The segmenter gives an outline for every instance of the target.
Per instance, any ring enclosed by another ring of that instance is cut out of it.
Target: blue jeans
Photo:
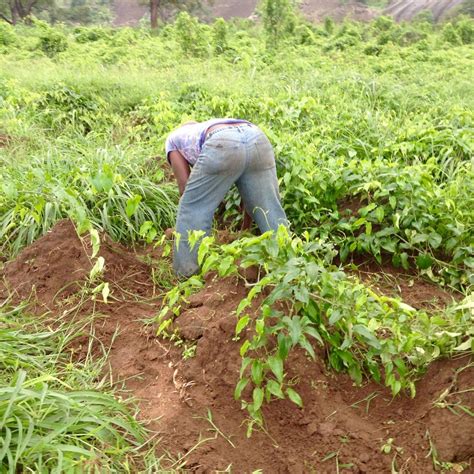
[[[257,224],[262,233],[271,230],[276,230],[280,224],[287,226],[288,222],[280,201],[274,154],[271,144],[263,132],[255,126],[241,125],[242,126],[223,127],[211,132],[204,144],[200,155],[192,171],[179,204],[177,217],[176,230],[181,236],[178,247],[174,249],[174,271],[181,276],[191,276],[199,271],[197,260],[198,244],[191,250],[188,241],[188,232],[194,230],[202,230],[208,235],[211,230],[214,213],[233,184],[237,185],[245,208]]]

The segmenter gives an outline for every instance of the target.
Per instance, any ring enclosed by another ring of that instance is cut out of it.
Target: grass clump
[[[152,449],[147,448],[149,433],[137,420],[132,405],[116,397],[113,388],[103,375],[105,357],[99,360],[88,355],[84,361],[76,362],[68,356],[67,346],[82,332],[80,327],[63,323],[58,329],[53,330],[28,317],[23,307],[8,309],[4,307],[0,309],[0,424],[0,471],[9,473],[22,472],[135,472],[159,466]]]

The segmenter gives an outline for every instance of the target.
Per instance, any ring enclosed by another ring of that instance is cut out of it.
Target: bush
[[[460,38],[463,44],[472,44],[474,41],[474,21],[466,17],[461,17],[461,19],[457,21],[455,27]]]
[[[453,45],[458,45],[462,44],[461,38],[453,24],[449,23],[444,26],[444,27],[442,31],[442,35],[444,39],[444,40]]]
[[[293,33],[297,22],[294,3],[290,0],[264,0],[262,4],[262,14],[265,31],[267,35],[267,45],[274,45],[275,43],[289,34]]]
[[[74,35],[76,42],[81,43],[85,43],[99,41],[97,40],[108,38],[109,36],[108,32],[104,28],[98,27],[79,27],[74,29]]]
[[[5,22],[1,21],[3,22],[0,22],[0,45],[7,46],[11,45],[11,44],[15,43],[16,39],[16,37],[15,32],[13,27]]]
[[[223,18],[217,18],[213,25],[212,37],[213,35],[213,43],[214,51],[218,54],[225,52],[228,48],[228,26],[226,22]]]
[[[37,47],[39,49],[45,54],[50,57],[54,56],[58,53],[66,50],[68,46],[67,39],[65,35],[62,32],[55,28],[51,28],[48,24],[42,21],[38,20],[34,20],[34,25],[40,29],[39,41]]]
[[[379,31],[387,31],[391,29],[392,29],[395,24],[393,18],[385,16],[379,16],[373,23],[374,28]]]
[[[204,56],[208,50],[208,43],[205,32],[204,25],[201,25],[197,19],[191,16],[186,12],[181,12],[177,17],[174,25],[176,38],[184,54],[196,56]]]

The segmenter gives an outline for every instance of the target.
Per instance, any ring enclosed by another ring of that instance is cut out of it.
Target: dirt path
[[[469,357],[435,362],[417,387],[417,396],[414,400],[403,396],[393,399],[384,388],[371,382],[356,388],[348,377],[328,371],[324,363],[324,354],[320,349],[316,361],[309,360],[300,353],[292,355],[288,377],[296,382],[304,403],[304,410],[287,401],[275,401],[265,408],[266,432],[258,431],[247,439],[245,413],[232,397],[240,368],[239,342],[234,340],[235,309],[247,290],[235,279],[218,280],[210,278],[204,289],[189,299],[189,303],[175,324],[181,336],[179,344],[155,337],[154,328],[142,321],[154,316],[160,310],[160,301],[151,277],[151,269],[130,250],[104,239],[100,252],[106,262],[105,278],[112,290],[109,304],[86,302],[78,311],[67,313],[77,304],[91,266],[87,253],[91,250],[79,240],[70,222],[62,221],[50,232],[22,252],[15,261],[7,264],[3,272],[7,288],[0,289],[0,299],[12,293],[19,299],[27,298],[33,290],[39,313],[48,308],[53,319],[65,314],[86,317],[95,309],[97,316],[94,326],[95,338],[110,349],[109,361],[114,379],[125,386],[125,393],[139,400],[141,417],[153,421],[150,426],[160,437],[159,454],[163,456],[163,468],[208,472],[230,469],[237,473],[259,470],[270,473],[339,472],[382,473],[394,468],[401,472],[424,473],[434,472],[436,462],[442,460],[454,463],[469,462],[474,456],[474,419],[458,407],[474,407],[474,391],[465,391],[474,387],[474,367]],[[86,352],[89,337],[85,336],[74,344],[75,357],[81,358]],[[184,344],[188,349],[195,347],[195,357],[182,358]],[[429,299],[430,288],[424,282],[419,294]],[[438,288],[432,287],[433,295],[440,297]],[[410,298],[415,299],[417,292],[413,291]]]

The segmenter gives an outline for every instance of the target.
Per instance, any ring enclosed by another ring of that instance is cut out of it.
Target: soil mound
[[[6,264],[3,270],[4,287],[0,289],[0,297],[13,296],[14,301],[29,300],[41,310],[54,310],[66,303],[68,298],[74,295],[84,287],[94,263],[90,257],[92,251],[88,237],[81,239],[78,235],[74,226],[70,220],[61,220],[52,229],[20,253],[15,260]],[[123,246],[113,242],[106,236],[101,236],[101,245],[99,255],[105,259],[104,280],[112,283],[116,287],[145,296],[150,286],[149,267],[137,259],[134,253]]]
[[[348,377],[326,370],[324,352],[319,350],[317,361],[308,360],[301,352],[293,354],[288,365],[288,377],[295,382],[304,402],[302,410],[288,401],[275,401],[265,407],[266,430],[256,432],[248,439],[245,413],[233,398],[233,391],[239,375],[241,342],[234,340],[235,310],[247,290],[238,279],[220,280],[210,277],[201,291],[193,296],[173,325],[178,333],[169,339],[156,338],[153,327],[144,325],[143,319],[151,318],[160,310],[161,302],[156,296],[150,267],[125,248],[102,238],[101,253],[106,262],[104,280],[109,282],[112,290],[108,305],[97,300],[94,305],[84,305],[76,315],[86,317],[94,310],[99,315],[94,326],[95,339],[109,348],[109,361],[114,379],[124,387],[124,396],[133,396],[138,400],[141,417],[149,421],[161,440],[159,447],[164,469],[187,469],[198,472],[226,471],[249,472],[261,469],[265,472],[362,472],[433,472],[440,461],[468,464],[474,455],[474,419],[471,415],[474,404],[474,364],[469,357],[435,362],[418,386],[415,400],[403,396],[393,399],[383,387],[371,382],[356,388]],[[29,297],[34,286],[38,305],[59,316],[68,308],[90,271],[90,249],[78,237],[71,223],[63,220],[54,229],[21,253],[15,261],[7,264],[3,276],[18,298]],[[79,358],[82,350],[79,342],[76,351]]]

